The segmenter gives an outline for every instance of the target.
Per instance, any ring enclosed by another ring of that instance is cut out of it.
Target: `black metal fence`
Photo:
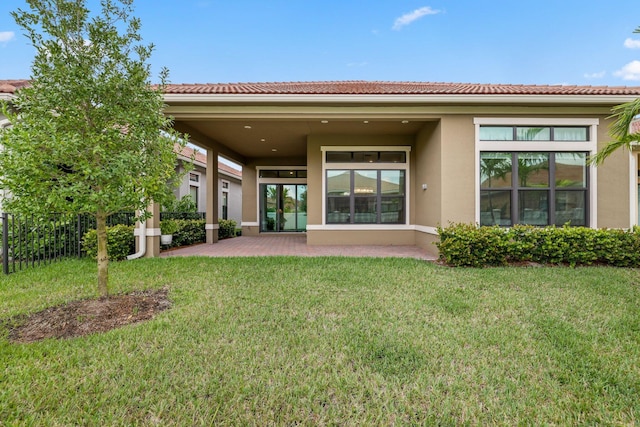
[[[96,222],[94,217],[87,215],[75,215],[53,214],[46,220],[39,220],[33,217],[8,213],[0,213],[0,235],[2,243],[0,250],[0,256],[3,274],[9,274],[26,268],[40,266],[67,257],[75,257],[80,258],[86,256],[82,246],[82,239],[86,232],[96,228]],[[107,225],[111,226],[119,224],[135,225],[135,214],[131,212],[123,212],[111,215],[107,219]],[[176,213],[162,212],[159,219],[204,219],[205,213]]]

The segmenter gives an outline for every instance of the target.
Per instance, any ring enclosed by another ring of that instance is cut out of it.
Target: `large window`
[[[564,225],[583,226],[588,225],[588,205],[589,185],[587,161],[588,154],[584,152],[480,152],[480,224],[509,226],[517,223],[533,225]]]
[[[409,147],[364,147],[356,149],[345,147],[323,147],[325,179],[325,224],[406,224],[408,158]]]
[[[380,224],[384,223],[395,224],[405,223],[405,170],[372,170],[326,170],[327,199],[327,224]]]
[[[324,175],[326,224],[406,224],[408,165],[409,147],[389,146],[370,146],[368,147],[323,147],[323,163]]]

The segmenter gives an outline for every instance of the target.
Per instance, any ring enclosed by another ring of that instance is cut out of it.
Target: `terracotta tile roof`
[[[286,82],[240,83],[178,84],[166,86],[165,94],[254,94],[276,95],[280,94],[321,95],[341,94],[346,95],[463,95],[477,94],[482,95],[636,95],[640,96],[640,87],[634,87],[547,85],[520,85],[498,84],[409,82],[353,81],[334,81],[330,82]]]
[[[242,172],[243,171],[232,168],[232,167],[221,162],[218,162],[218,169],[230,175],[240,178],[242,177]]]
[[[630,133],[640,133],[640,118],[637,118],[632,121],[630,125]]]
[[[178,154],[183,156],[187,158],[191,158],[195,151],[195,161],[204,164],[206,168],[207,161],[207,157],[206,153],[195,150],[191,147],[187,146],[181,149],[179,145],[175,143],[174,147],[174,151]],[[242,176],[242,171],[233,168],[221,162],[218,162],[218,169],[231,175],[241,178]]]
[[[346,81],[314,81],[310,82],[280,82],[234,83],[178,84],[171,84],[166,86],[165,94],[245,94],[284,95],[289,94],[312,95],[470,95],[476,94],[481,95],[631,95],[640,96],[640,86],[586,86],[564,85],[527,85],[460,83],[426,82]],[[29,80],[0,80],[0,93],[12,93],[28,84]]]

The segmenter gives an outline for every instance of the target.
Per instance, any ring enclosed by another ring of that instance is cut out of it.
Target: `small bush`
[[[107,227],[107,251],[110,260],[124,260],[130,254],[134,253],[135,249],[135,239],[133,233],[134,226],[120,225],[116,225],[111,227]],[[82,242],[83,248],[89,257],[97,258],[97,235],[96,230],[91,230],[84,235]]]
[[[488,227],[480,227],[470,224],[453,224],[446,228],[438,227],[440,239],[436,244],[440,252],[440,258],[449,265],[474,267],[504,265],[510,262],[522,262],[529,261],[546,264],[590,265],[596,263],[624,267],[640,267],[640,229],[625,230],[595,229],[565,226],[560,228],[552,226],[541,228],[523,225],[516,225],[508,229],[496,226]]]
[[[229,220],[219,219],[218,239],[223,239],[233,237],[235,237],[235,229],[237,224],[235,220]]]
[[[175,220],[178,229],[173,234],[173,240],[170,247],[175,247],[192,245],[198,243],[202,243],[206,241],[205,226],[206,220]]]

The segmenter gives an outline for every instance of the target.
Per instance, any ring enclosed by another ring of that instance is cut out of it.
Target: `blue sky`
[[[151,61],[155,76],[162,65],[169,68],[171,83],[355,80],[415,81],[529,84],[561,84],[625,86],[640,85],[640,35],[632,32],[640,26],[640,0],[559,0],[539,1],[517,0],[217,0],[136,0],[136,15],[142,19],[142,38],[157,45]],[[29,78],[33,50],[9,14],[18,7],[26,8],[25,0],[1,0],[0,5],[0,79]],[[97,10],[98,0],[88,0],[89,8]]]

